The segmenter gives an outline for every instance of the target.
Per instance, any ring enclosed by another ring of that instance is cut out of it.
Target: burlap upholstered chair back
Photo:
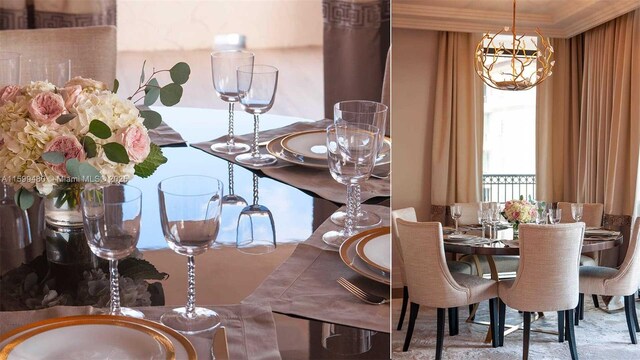
[[[400,269],[400,275],[403,282],[406,286],[406,276],[404,266],[404,261],[402,253],[402,249],[399,243],[399,236],[398,231],[397,220],[400,219],[413,222],[417,222],[417,218],[415,210],[412,206],[408,208],[399,209],[391,211],[392,223],[392,241],[393,245],[392,247],[394,252],[397,252],[398,257],[396,257],[400,263],[398,268]]]
[[[585,223],[587,227],[598,227],[602,226],[602,222],[603,218],[604,208],[603,204],[597,203],[584,203],[583,206],[583,216],[581,221]],[[558,208],[562,210],[561,223],[570,223],[574,222],[571,211],[571,203],[567,202],[558,202]]]

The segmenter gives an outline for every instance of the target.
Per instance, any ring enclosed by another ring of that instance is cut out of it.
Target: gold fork
[[[341,277],[336,281],[343,287],[354,295],[361,300],[366,303],[378,305],[389,303],[389,299],[383,297],[368,293],[364,291],[347,280]]]

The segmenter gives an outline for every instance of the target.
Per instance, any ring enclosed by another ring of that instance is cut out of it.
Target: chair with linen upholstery
[[[29,59],[47,58],[52,61],[60,62],[68,59],[71,60],[71,77],[80,76],[101,81],[111,88],[115,78],[116,70],[116,26],[92,26],[88,27],[54,28],[50,29],[10,30],[0,31],[0,44],[2,44],[2,51],[17,52],[22,55],[22,72],[24,75],[26,70],[25,61]],[[22,82],[27,81],[23,75]]]
[[[409,324],[404,344],[403,351],[408,351],[420,305],[437,308],[437,328],[436,359],[441,359],[444,339],[444,333],[445,309],[456,308],[489,300],[491,326],[493,337],[492,346],[497,347],[497,282],[472,275],[452,273],[448,270],[445,257],[442,230],[442,225],[437,222],[414,222],[397,219],[396,223],[400,247],[403,256],[406,280],[411,293],[411,302]]]
[[[632,235],[629,242],[629,246],[623,262],[619,269],[597,266],[581,266],[579,274],[579,290],[581,298],[585,294],[595,294],[605,296],[624,296],[625,311],[629,334],[632,343],[636,345],[637,341],[636,332],[640,332],[635,305],[635,294],[638,290],[638,286],[640,282],[640,252],[638,241],[640,226],[640,217],[637,217],[634,223]],[[581,302],[579,312],[583,312],[583,302]]]
[[[397,330],[401,330],[403,323],[409,298],[409,294],[407,285],[402,252],[398,242],[399,235],[398,234],[396,220],[401,219],[408,221],[417,222],[417,217],[414,207],[392,210],[392,226],[393,230],[392,235],[393,251],[399,255],[397,258],[399,262],[400,275],[403,285],[403,301],[399,320]],[[472,265],[467,262],[448,260],[447,264],[449,271],[453,273],[460,273],[472,275]],[[457,319],[457,309],[450,312],[450,335],[454,335],[458,332],[454,331],[456,327],[453,320]]]
[[[578,358],[575,340],[573,316],[574,310],[578,304],[578,278],[579,258],[583,239],[584,223],[548,225],[523,224],[519,226],[520,262],[516,277],[512,280],[500,281],[499,285],[500,307],[499,315],[500,323],[499,344],[503,346],[504,338],[504,327],[506,306],[523,312],[524,322],[523,347],[523,359],[528,359],[531,315],[532,312],[556,311],[558,315],[558,321],[559,343],[565,340],[564,331],[566,331],[572,359]]]

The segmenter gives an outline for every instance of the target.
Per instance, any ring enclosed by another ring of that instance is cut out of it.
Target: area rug
[[[640,359],[640,345],[631,345],[623,310],[612,313],[607,313],[594,307],[589,297],[585,297],[585,311],[584,318],[576,328],[576,340],[579,359]],[[445,327],[443,359],[484,359],[508,360],[522,358],[522,330],[506,335],[503,347],[493,348],[484,341],[489,326],[466,322],[468,311],[460,307],[459,314],[459,334],[455,336],[448,336],[448,318]],[[402,349],[408,324],[408,311],[401,331],[396,331],[401,305],[401,300],[393,300],[393,335],[392,339],[393,359],[435,359],[436,329],[436,310],[424,307],[420,309],[409,350],[402,353]],[[532,323],[529,359],[570,359],[568,342],[559,343],[556,335],[537,332],[535,330],[557,331],[557,313],[545,313],[545,316]],[[522,316],[516,311],[507,308],[507,324],[521,324]],[[476,321],[488,321],[488,303],[486,302],[480,305]],[[636,302],[636,308],[640,310],[640,303]],[[640,333],[636,334],[640,340]]]

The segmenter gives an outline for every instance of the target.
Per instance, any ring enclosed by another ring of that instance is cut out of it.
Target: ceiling
[[[511,26],[513,6],[512,0],[392,0],[392,22],[394,28],[419,29],[470,32],[496,32],[506,26]],[[518,33],[533,34],[534,29],[539,28],[545,36],[561,38],[571,37],[640,7],[640,0],[517,0],[516,27]]]

